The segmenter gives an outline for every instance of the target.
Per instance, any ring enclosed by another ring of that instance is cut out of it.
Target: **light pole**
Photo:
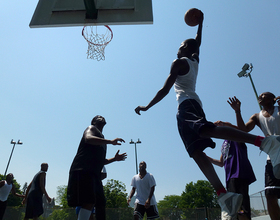
[[[247,77],[249,76],[252,86],[256,96],[258,102],[258,95],[251,76],[252,69],[253,71],[253,67],[252,63],[248,64],[246,62],[242,68],[242,71],[237,74],[240,77]],[[260,104],[259,105],[259,101],[258,103],[261,111],[262,109],[262,108]],[[249,72],[245,72],[248,70],[249,70]]]
[[[5,171],[4,176],[5,177],[7,172],[10,161],[14,150],[15,145],[17,144],[22,145],[23,144],[19,139],[18,142],[13,141],[13,138],[11,141],[11,144],[13,144],[13,146],[9,160]]]
[[[140,138],[138,138],[137,142],[134,142],[131,138],[130,144],[135,144],[135,153],[136,167],[136,175],[138,172],[138,166],[137,157],[137,153],[136,144],[140,144],[142,142],[138,139]]]

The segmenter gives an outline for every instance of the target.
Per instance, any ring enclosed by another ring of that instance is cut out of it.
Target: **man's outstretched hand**
[[[127,158],[127,154],[126,153],[120,154],[119,153],[120,150],[119,149],[115,155],[115,158],[114,156],[115,161],[123,161]]]
[[[235,112],[240,111],[241,103],[239,99],[238,100],[235,96],[231,98],[228,99],[230,100],[226,101],[229,103],[233,110],[237,111]]]
[[[141,111],[145,111],[148,109],[144,106],[137,106],[139,107],[135,108],[135,112],[139,115],[141,115],[140,112]]]
[[[115,145],[120,145],[122,144],[118,142],[124,142],[125,144],[125,141],[121,138],[117,138],[111,141],[113,142],[110,144]]]

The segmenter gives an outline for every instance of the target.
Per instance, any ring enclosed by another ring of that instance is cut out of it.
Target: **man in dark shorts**
[[[280,135],[280,109],[279,105],[280,97],[275,97],[275,95],[269,92],[263,92],[258,98],[258,103],[264,108],[258,113],[256,113],[250,117],[249,121],[245,124],[242,117],[240,108],[242,103],[236,97],[230,98],[228,102],[235,111],[236,113],[237,124],[239,128],[247,132],[253,130],[256,125],[261,129],[265,136],[276,135]],[[270,158],[268,155],[267,159],[267,163],[265,169],[265,193],[267,201],[267,206],[268,210],[271,220],[280,220],[280,208],[278,202],[279,197],[280,199],[280,179],[275,178],[272,163]],[[279,106],[274,106],[277,100]]]
[[[199,49],[201,44],[201,40],[203,17],[203,12],[198,25],[198,30],[195,39],[188,39],[182,42],[177,54],[178,59],[174,60],[171,66],[170,73],[166,80],[164,85],[157,93],[147,106],[138,106],[135,110],[136,113],[140,115],[140,111],[146,111],[154,105],[161,101],[169,92],[173,84],[176,93],[178,104],[177,122],[179,132],[189,156],[193,158],[205,176],[212,185],[216,191],[218,196],[218,202],[221,207],[222,211],[226,212],[231,216],[235,216],[242,202],[242,195],[229,192],[226,191],[215,171],[212,164],[203,152],[204,149],[208,147],[214,148],[215,144],[210,138],[216,138],[253,144],[262,148],[264,152],[270,152],[271,148],[267,150],[266,146],[272,147],[274,150],[280,147],[280,142],[274,135],[266,138],[254,135],[229,127],[217,127],[211,122],[207,121],[202,107],[202,103],[195,91],[199,60]],[[273,145],[267,145],[268,142],[273,142]]]
[[[36,220],[40,217],[39,216],[43,214],[44,210],[43,209],[43,202],[42,198],[44,194],[45,195],[48,202],[50,203],[51,199],[48,195],[45,188],[46,177],[46,173],[48,169],[48,164],[46,163],[42,163],[41,165],[41,169],[34,177],[32,181],[29,185],[26,191],[25,197],[23,201],[23,204],[27,203],[26,204],[26,209],[25,216],[24,220],[31,219]]]
[[[102,132],[106,122],[104,117],[97,115],[92,119],[91,124],[84,132],[76,155],[72,163],[69,174],[69,178],[67,192],[68,205],[71,207],[81,206],[78,217],[78,220],[88,220],[94,206],[96,211],[95,215],[97,220],[106,220],[105,206],[106,204],[101,177],[101,171],[104,165],[117,161],[122,161],[126,159],[126,153],[120,154],[118,150],[114,158],[106,159],[107,144],[117,145],[121,145],[121,142],[126,142],[122,139],[118,138],[111,140],[104,139]]]
[[[146,164],[143,160],[139,165],[139,174],[135,175],[133,178],[131,183],[132,189],[130,193],[129,197],[127,201],[128,205],[131,201],[131,199],[135,193],[136,190],[137,192],[134,210],[134,220],[136,220],[143,219],[145,212],[147,215],[147,219],[155,219],[159,218],[158,210],[157,209],[156,200],[154,194],[156,183],[154,178],[152,174],[146,171]]]

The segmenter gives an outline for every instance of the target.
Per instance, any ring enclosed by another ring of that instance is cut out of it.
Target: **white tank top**
[[[259,121],[261,129],[263,132],[265,136],[272,135],[280,135],[280,117],[279,113],[278,106],[276,106],[275,105],[273,114],[269,117],[264,117],[262,113],[262,110],[259,114]],[[270,160],[270,158],[271,157],[267,156],[267,160]]]
[[[201,106],[202,108],[202,103],[199,97],[196,93],[195,91],[196,87],[196,83],[198,72],[198,63],[196,59],[192,60],[188,58],[184,57],[183,59],[186,59],[189,65],[189,71],[187,74],[183,75],[178,75],[174,84],[174,88],[176,93],[176,96],[179,106],[184,100],[189,99],[193,99],[197,101]]]
[[[259,114],[259,121],[261,129],[263,132],[265,136],[270,135],[280,135],[280,116],[278,108],[278,106],[274,106],[274,110],[273,114],[269,117],[264,117],[262,113],[262,110]]]
[[[12,188],[12,184],[8,185],[6,181],[5,180],[5,184],[4,186],[0,188],[0,199],[2,202],[6,201]]]

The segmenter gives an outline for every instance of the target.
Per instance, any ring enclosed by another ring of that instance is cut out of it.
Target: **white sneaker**
[[[240,194],[229,192],[225,193],[221,193],[219,197],[218,198],[218,202],[221,208],[222,212],[222,220],[223,218],[223,214],[225,217],[228,215],[234,218],[237,214],[239,210],[242,203],[243,198],[244,197]],[[230,218],[225,218],[225,219],[229,219]]]
[[[280,179],[280,136],[272,135],[267,137],[262,141],[260,148],[263,151],[269,155],[273,168],[273,172],[275,177],[278,179]]]
[[[237,214],[233,217],[229,216],[229,214],[227,212],[223,211],[221,213],[221,220],[237,220]]]

